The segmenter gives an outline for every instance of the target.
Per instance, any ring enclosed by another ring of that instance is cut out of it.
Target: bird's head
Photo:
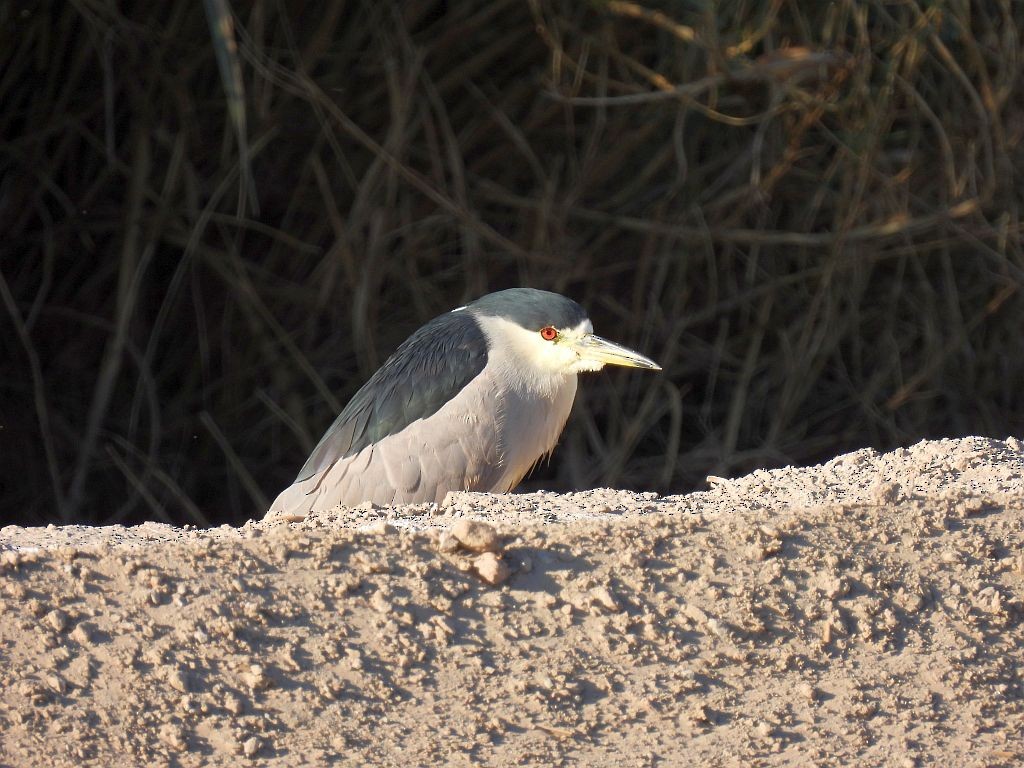
[[[606,365],[612,365],[661,370],[658,364],[643,355],[594,334],[592,323],[581,306],[572,300],[558,294],[527,288],[516,288],[489,294],[464,308],[473,313],[481,324],[489,340],[489,353],[496,351],[506,356],[510,362],[530,368],[533,372],[554,375],[567,375],[600,370]]]

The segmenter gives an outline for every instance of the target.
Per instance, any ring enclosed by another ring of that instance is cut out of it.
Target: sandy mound
[[[761,471],[737,480],[712,480],[709,492],[673,497],[607,491],[498,497],[455,493],[440,507],[340,510],[299,522],[272,520],[205,532],[167,527],[0,529],[0,763],[12,765],[175,764],[596,765],[1011,765],[1024,759],[1024,628],[1024,458],[1021,442],[969,439],[930,442],[885,455],[862,450],[814,468]],[[498,534],[466,524],[469,517],[490,520]]]

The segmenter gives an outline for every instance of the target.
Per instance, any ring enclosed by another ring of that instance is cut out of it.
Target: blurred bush
[[[655,356],[667,369],[658,377],[616,371],[586,380],[560,448],[526,485],[562,489],[600,484],[671,491],[693,488],[704,476],[819,459],[860,446],[890,447],[928,436],[1024,433],[1021,195],[1024,127],[1023,3],[926,0],[805,3],[776,1],[568,2],[394,0],[302,2],[16,2],[1,2],[0,142],[0,436],[3,519],[10,522],[172,520],[202,524],[251,517],[291,478],[336,411],[404,336],[428,318],[489,290],[524,284],[564,292],[589,307],[599,332]]]

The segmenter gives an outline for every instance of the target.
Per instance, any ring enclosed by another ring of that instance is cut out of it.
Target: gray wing
[[[414,421],[431,416],[456,395],[485,368],[487,360],[486,338],[472,315],[465,311],[454,311],[437,317],[411,335],[354,396],[322,438],[298,474],[295,483],[300,483],[326,471],[340,459],[357,454],[364,448],[401,431]]]

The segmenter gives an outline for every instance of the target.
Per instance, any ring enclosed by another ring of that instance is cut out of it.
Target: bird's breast
[[[509,490],[520,481],[539,459],[553,450],[570,413],[576,393],[577,378],[573,373],[548,382],[542,387],[527,387],[503,385],[497,389],[495,401],[496,411],[496,425],[498,453],[504,470],[498,491]]]

